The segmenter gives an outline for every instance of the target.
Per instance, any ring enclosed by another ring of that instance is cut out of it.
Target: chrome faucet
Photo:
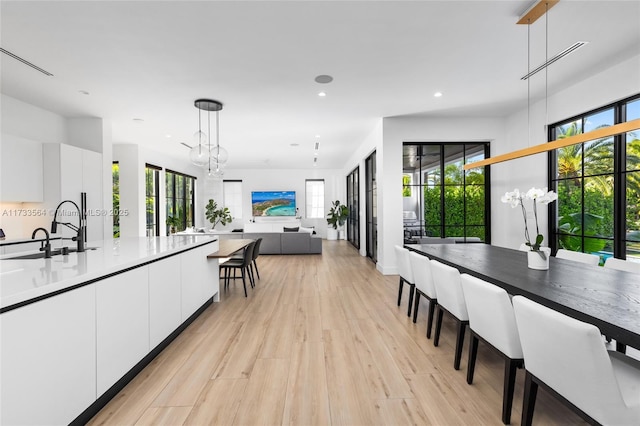
[[[57,206],[54,214],[54,218],[51,225],[51,233],[57,233],[57,224],[63,225],[77,232],[77,235],[71,239],[77,242],[77,252],[85,252],[85,238],[86,226],[83,219],[83,214],[78,206],[74,201],[70,200],[64,200]],[[73,204],[78,211],[78,217],[79,221],[77,226],[67,222],[58,222],[57,217],[58,211],[63,204],[68,203]]]
[[[50,258],[52,257],[51,252],[50,237],[49,233],[45,228],[39,227],[34,230],[32,234],[32,239],[35,239],[36,233],[41,230],[45,233],[46,237],[46,243],[41,244],[41,248],[38,250],[46,252],[45,253],[45,258]]]

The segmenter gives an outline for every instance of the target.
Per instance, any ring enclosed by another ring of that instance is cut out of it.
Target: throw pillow
[[[315,231],[314,230],[313,228],[301,227],[299,228],[299,232],[306,232],[311,234]]]
[[[283,227],[283,231],[286,232],[298,232],[299,228],[300,227]]]

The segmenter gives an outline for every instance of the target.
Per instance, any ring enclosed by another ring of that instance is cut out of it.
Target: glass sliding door
[[[375,151],[365,160],[366,206],[366,255],[375,262],[377,262],[377,188],[376,165],[376,153]]]
[[[160,235],[159,212],[159,178],[161,168],[152,165],[146,164],[145,171],[145,194],[146,216],[146,236],[151,237]]]
[[[356,167],[347,177],[347,205],[349,209],[349,216],[347,222],[347,238],[350,243],[358,249],[360,246],[360,237],[359,232],[360,228],[359,221],[359,167]]]
[[[489,143],[403,143],[403,180],[402,184],[404,243],[414,243],[425,237],[454,238],[460,242],[490,242],[490,225],[488,168],[474,169],[464,172],[463,165],[488,157]]]

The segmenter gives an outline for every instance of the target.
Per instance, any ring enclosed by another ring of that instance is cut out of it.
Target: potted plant
[[[208,203],[206,206],[206,217],[212,225],[212,229],[215,229],[215,226],[220,222],[223,226],[231,222],[233,219],[228,208],[226,207],[222,208],[218,208],[217,203],[213,199],[209,199]]]
[[[336,240],[338,237],[338,231],[344,224],[348,217],[349,212],[348,208],[344,205],[340,204],[339,200],[337,200],[332,203],[332,206],[328,214],[327,221],[330,226],[327,231],[327,240]]]
[[[167,227],[168,225],[169,227],[169,233],[174,235],[178,227],[182,225],[182,221],[180,217],[176,215],[174,216],[168,216],[166,220]]]

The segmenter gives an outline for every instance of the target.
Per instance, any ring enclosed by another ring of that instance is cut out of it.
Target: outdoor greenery
[[[215,229],[215,226],[220,222],[223,226],[232,221],[233,219],[228,208],[226,207],[222,208],[218,208],[217,203],[213,199],[209,199],[208,203],[205,208],[206,209],[205,213],[206,217],[212,225],[212,228]]]
[[[119,163],[112,163],[112,196],[113,212],[120,212],[120,205],[119,182]],[[113,238],[120,238],[120,233],[119,214],[113,214]]]
[[[566,249],[586,252],[613,251],[614,221],[614,143],[613,138],[605,138],[586,143],[569,146],[557,150],[557,164],[558,176],[557,191],[559,196],[558,215],[559,246]],[[640,173],[627,173],[626,190],[626,223],[628,231],[640,229]],[[627,154],[626,170],[631,171],[640,168],[640,141],[635,134],[630,133],[627,144]],[[579,120],[564,126],[556,126],[557,138],[561,139],[582,133]],[[585,238],[583,247],[582,238],[583,234]],[[584,224],[582,214],[584,210]]]
[[[429,236],[440,236],[441,218],[445,219],[445,237],[476,237],[485,240],[485,196],[484,173],[473,170],[464,174],[461,162],[445,165],[444,186],[440,185],[440,176],[439,169],[428,174],[428,185],[424,186],[424,194],[425,230]],[[444,190],[445,211],[442,216],[440,200],[443,186]]]

